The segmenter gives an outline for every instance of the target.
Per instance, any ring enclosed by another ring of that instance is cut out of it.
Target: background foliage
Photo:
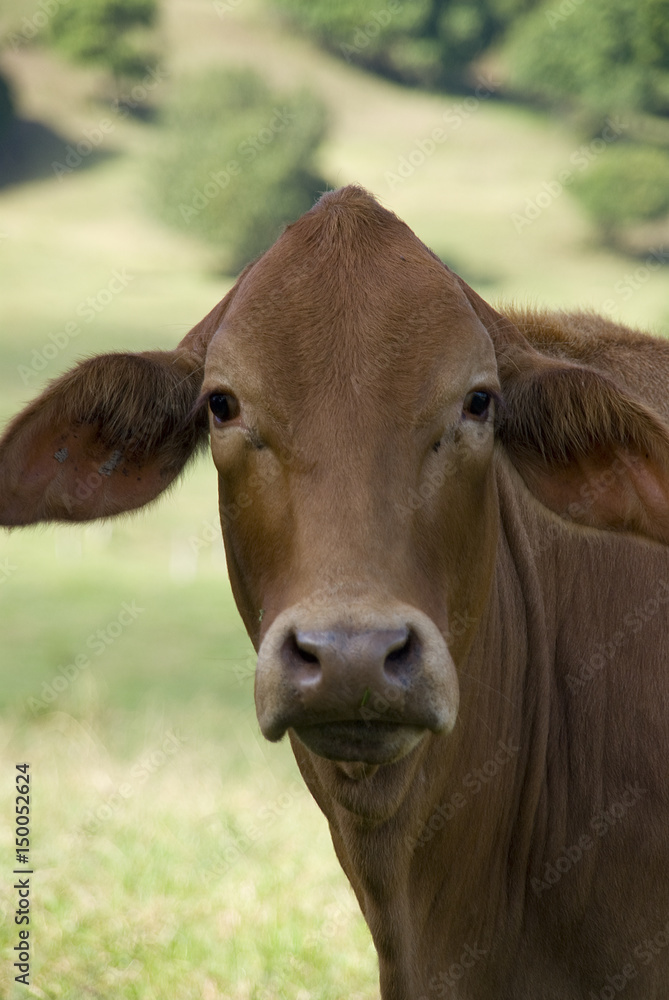
[[[155,59],[144,30],[155,26],[159,9],[156,0],[67,0],[66,4],[56,3],[56,9],[50,21],[49,32],[53,45],[69,57],[77,61],[100,64],[110,69],[116,79],[141,76]]]
[[[628,223],[656,218],[669,212],[669,153],[663,150],[641,145],[624,144],[608,151],[607,155],[602,157],[584,174],[578,178],[574,190],[582,203],[602,229],[605,237],[615,238],[615,234]]]
[[[514,22],[505,51],[511,85],[518,94],[538,97],[558,105],[579,104],[598,117],[608,114],[645,112],[663,115],[669,114],[669,0],[569,0],[557,5],[549,0]]]
[[[421,0],[407,5],[391,0],[381,9],[375,2],[331,4],[326,0],[273,0],[286,17],[337,56],[403,82],[433,88],[473,89],[492,52],[497,72],[503,73],[506,93],[524,101],[537,101],[578,118],[585,135],[596,136],[608,114],[666,116],[669,111],[669,0],[479,0],[474,4],[449,0]],[[661,176],[662,154],[644,149],[633,155],[617,154],[611,168],[602,165],[582,184],[575,185],[573,191],[597,223],[602,238],[620,243],[621,231],[634,222],[666,215],[669,171]],[[642,143],[669,146],[669,127],[643,136]],[[640,184],[643,194],[627,194],[621,202],[617,192]],[[636,141],[633,127],[622,141],[628,145]],[[595,192],[593,186],[601,178],[601,187]]]
[[[273,92],[256,72],[245,70],[211,70],[181,80],[164,106],[160,118],[162,133],[148,174],[157,209],[168,222],[202,236],[222,249],[224,266],[233,273],[269,247],[279,235],[283,226],[308,210],[327,185],[314,166],[314,155],[326,131],[325,105],[304,89],[287,95]]]
[[[463,0],[420,0],[410,3],[391,0],[381,7],[376,1],[331,3],[326,0],[275,0],[278,6],[290,19],[336,54],[346,59],[406,83],[434,87],[466,85],[470,79],[470,62],[501,36],[508,23],[536,5],[537,0],[480,0],[476,3],[468,3]]]

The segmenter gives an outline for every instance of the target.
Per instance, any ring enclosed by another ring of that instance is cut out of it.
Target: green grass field
[[[304,788],[287,745],[267,745],[259,735],[253,708],[253,658],[230,594],[217,528],[216,477],[209,461],[201,461],[178,488],[145,513],[105,525],[39,528],[0,537],[0,692],[2,909],[0,995],[7,997],[239,1000],[371,1000],[378,995],[376,959],[367,931],[332,851],[326,824]],[[178,86],[179,74],[211,62],[252,62],[283,88],[307,82],[332,106],[332,128],[320,165],[333,185],[356,181],[368,186],[485,295],[560,306],[606,308],[616,319],[669,333],[669,273],[604,251],[566,191],[518,233],[512,219],[560,173],[583,141],[555,121],[490,98],[457,110],[462,99],[422,94],[366,77],[287,33],[253,0],[220,17],[207,0],[168,0],[160,32],[169,54],[165,87]],[[59,180],[48,172],[41,180],[0,190],[0,422],[79,356],[106,350],[172,347],[225,292],[233,279],[216,275],[210,250],[157,224],[144,208],[144,159],[153,140],[151,127],[127,119],[115,121],[100,158]],[[3,64],[19,88],[23,116],[44,122],[72,142],[110,113],[95,97],[102,85],[99,74],[66,66],[38,47],[5,54]],[[16,941],[13,830],[15,763],[31,764],[32,796],[31,989],[14,985],[10,954]],[[446,119],[451,122],[444,141],[399,182],[391,177]],[[126,284],[108,303],[101,294],[120,271]],[[83,316],[89,298],[99,305],[90,321]],[[73,322],[77,336],[62,336]]]

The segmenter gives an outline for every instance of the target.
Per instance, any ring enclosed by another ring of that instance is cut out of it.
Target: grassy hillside
[[[172,494],[146,513],[105,526],[42,528],[0,537],[0,739],[4,780],[0,786],[0,840],[5,873],[13,863],[13,767],[26,759],[33,770],[33,996],[261,1000],[370,1000],[377,995],[376,961],[366,930],[332,852],[326,825],[304,789],[287,746],[269,746],[259,736],[253,712],[251,651],[232,602],[216,527],[216,477],[211,463],[202,461]],[[165,75],[150,92],[152,100],[178,85],[179,75],[210,62],[250,62],[284,88],[306,82],[331,105],[333,125],[320,165],[334,186],[356,181],[370,188],[486,296],[603,308],[631,323],[669,332],[669,273],[603,252],[567,192],[552,199],[536,220],[517,231],[513,218],[569,165],[581,141],[557,123],[496,101],[493,80],[477,103],[407,91],[352,70],[284,31],[256,0],[245,0],[219,16],[209,0],[168,0],[160,30],[168,52]],[[3,55],[2,67],[16,83],[22,117],[48,127],[62,146],[110,122],[97,152],[59,180],[47,155],[40,180],[0,190],[0,422],[79,356],[105,350],[171,347],[225,293],[233,278],[215,274],[209,250],[157,224],[144,207],[145,157],[155,139],[151,125],[116,116],[98,99],[106,87],[100,74],[66,65],[38,47]],[[12,984],[8,955],[15,942],[12,920],[5,920],[1,934],[0,994],[14,999],[27,993]],[[4,877],[0,897],[4,913],[12,917],[16,896]],[[135,610],[130,624],[117,628],[124,605]],[[436,127],[446,136],[429,152]],[[401,178],[402,162],[418,164]]]

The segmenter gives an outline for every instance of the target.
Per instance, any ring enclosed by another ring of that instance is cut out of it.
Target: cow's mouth
[[[352,762],[379,765],[391,763],[403,757],[418,744],[426,733],[425,728],[388,722],[347,721],[298,726],[294,730],[301,741],[316,755],[335,761]]]

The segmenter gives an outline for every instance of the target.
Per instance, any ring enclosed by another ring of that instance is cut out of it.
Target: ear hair
[[[203,379],[203,366],[184,353],[155,351],[136,354],[113,353],[86,359],[50,384],[8,427],[2,442],[3,449],[8,448],[30,419],[34,431],[45,430],[57,418],[59,423],[71,425],[96,425],[99,445],[112,451],[118,449],[140,462],[163,451],[168,467],[179,463],[181,451],[191,453],[206,437],[206,420],[194,425],[190,420],[191,410]]]
[[[166,489],[206,439],[208,424],[204,411],[192,418],[191,411],[202,382],[203,365],[188,352],[178,351],[102,355],[82,362],[55,381],[11,423],[0,442],[0,523],[8,526],[52,520],[86,520],[113,515],[145,505]]]
[[[499,435],[509,450],[519,455],[540,457],[548,464],[565,464],[604,445],[627,448],[644,455],[665,461],[669,447],[668,430],[652,411],[623,392],[608,375],[587,367],[544,357],[533,351],[532,359],[515,351],[500,359],[500,373],[505,403],[499,424]]]

